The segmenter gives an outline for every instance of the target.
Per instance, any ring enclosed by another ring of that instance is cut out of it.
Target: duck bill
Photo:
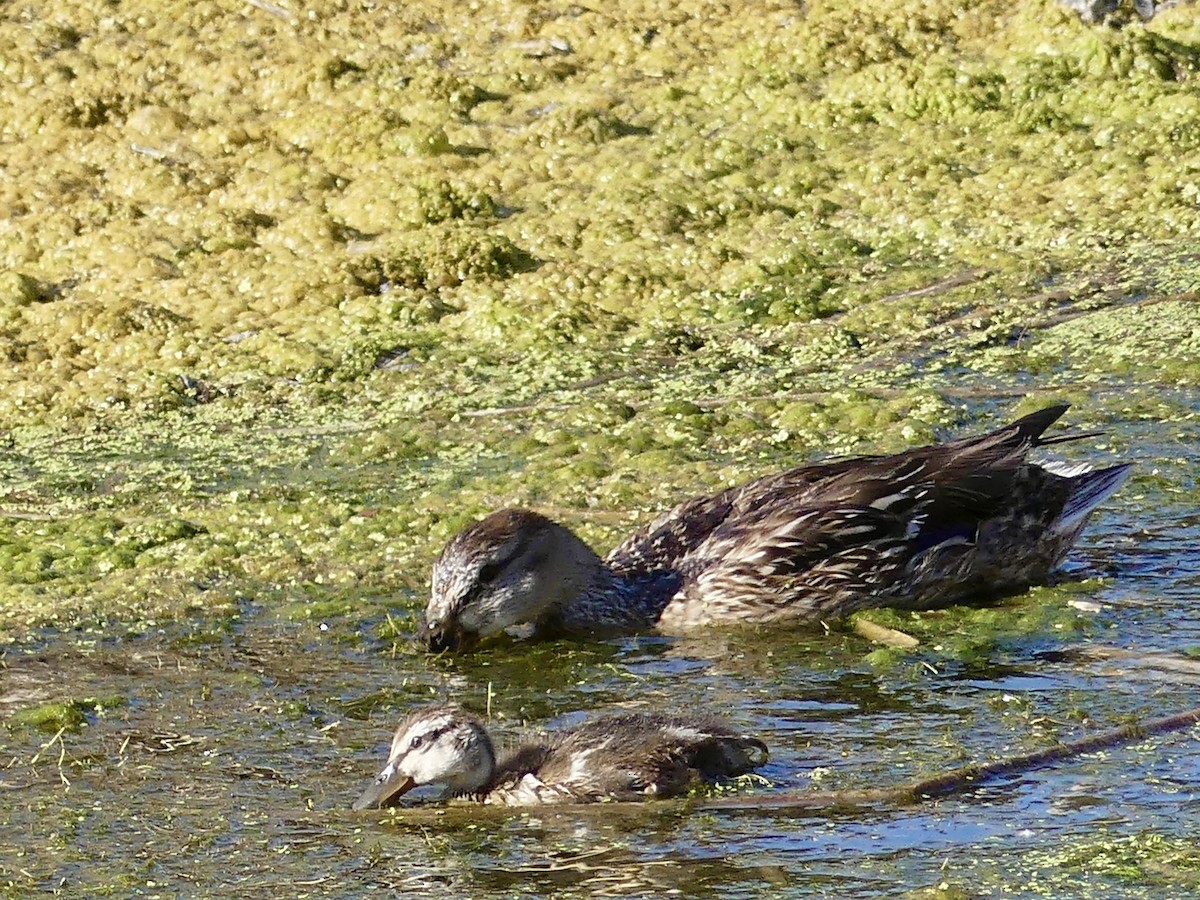
[[[414,779],[410,776],[399,773],[394,766],[389,764],[373,783],[358,798],[351,807],[356,811],[385,807],[396,804],[400,797],[416,786]]]
[[[449,622],[441,624],[433,624],[426,622],[421,628],[418,634],[418,639],[429,652],[438,653],[446,651],[453,652],[460,652],[469,648],[477,641],[477,635],[462,628],[457,623]]]

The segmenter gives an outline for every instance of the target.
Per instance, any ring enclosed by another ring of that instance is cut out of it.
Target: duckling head
[[[492,743],[482,723],[458,707],[436,706],[420,710],[401,723],[394,736],[387,764],[373,782],[352,805],[357,810],[395,805],[401,796],[417,786],[428,784],[446,784],[448,796],[475,793],[484,789],[492,778],[495,767],[495,756]]]
[[[514,625],[537,624],[580,593],[595,579],[603,564],[593,551],[568,529],[535,512],[519,509],[506,509],[494,513],[459,533],[446,547],[433,568],[432,589],[419,638],[432,652],[465,650],[476,641]]]

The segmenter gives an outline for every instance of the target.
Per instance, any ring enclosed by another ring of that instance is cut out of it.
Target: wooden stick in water
[[[695,808],[707,810],[738,810],[777,813],[793,811],[799,813],[860,807],[882,807],[911,805],[930,799],[972,789],[988,779],[1029,771],[1086,754],[1135,742],[1152,735],[1184,730],[1200,723],[1200,707],[1185,712],[1111,729],[1026,754],[966,766],[940,774],[884,788],[831,791],[790,791],[764,796],[726,796],[700,801]]]

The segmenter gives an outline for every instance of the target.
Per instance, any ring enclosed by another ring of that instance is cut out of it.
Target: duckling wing
[[[768,748],[759,740],[737,733],[721,722],[698,718],[629,714],[597,719],[561,735],[536,776],[577,802],[607,799],[632,800],[679,795],[700,780],[726,777],[746,772],[765,762]]]
[[[555,752],[555,739],[551,736],[541,734],[537,739],[523,743],[500,756],[497,762],[492,782],[484,796],[485,803],[513,806],[523,806],[570,802],[579,800],[569,785],[544,780],[543,775]]]

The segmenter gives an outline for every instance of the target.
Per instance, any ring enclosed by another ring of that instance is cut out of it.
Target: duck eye
[[[478,578],[481,583],[485,583],[493,581],[500,572],[504,565],[500,562],[494,561],[486,564],[480,568]]]
[[[410,742],[409,749],[410,751],[415,750],[420,748],[424,742],[424,735],[417,735],[412,738]]]

